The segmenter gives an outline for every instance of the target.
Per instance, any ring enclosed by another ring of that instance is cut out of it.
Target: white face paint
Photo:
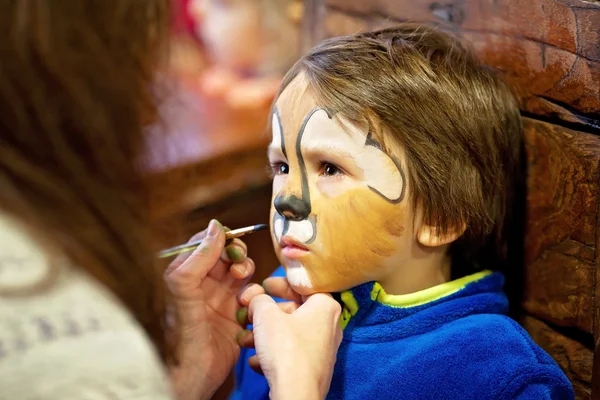
[[[345,159],[344,165],[350,164],[353,170],[360,174],[361,182],[364,186],[370,188],[391,201],[401,198],[404,184],[404,180],[401,175],[400,170],[391,158],[384,153],[376,142],[369,138],[365,129],[353,124],[343,117],[334,119],[329,117],[326,111],[321,109],[315,112],[306,124],[302,141],[302,152],[307,159],[312,154],[322,155],[326,154],[336,159]],[[342,187],[332,188],[330,184],[330,194],[334,196],[341,193]]]
[[[270,146],[271,148],[280,149],[282,148],[282,137],[283,137],[279,115],[276,111],[272,116],[272,140]]]
[[[282,236],[283,231],[284,227],[284,218],[278,214],[275,214],[275,216],[273,224],[273,232],[277,241],[278,242],[279,242]]]
[[[312,288],[312,283],[308,275],[307,271],[301,263],[297,260],[290,260],[287,264],[286,269],[287,267],[286,273],[287,279],[291,286],[296,287],[300,287],[308,289]]]
[[[307,219],[300,221],[287,221],[284,217],[277,213],[274,217],[274,221],[273,225],[274,229],[274,233],[278,241],[284,236],[304,244],[308,244],[315,238],[315,229],[313,221],[311,219]]]

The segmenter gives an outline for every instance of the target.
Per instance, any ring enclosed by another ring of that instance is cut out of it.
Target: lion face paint
[[[304,81],[299,76],[287,87],[278,100],[272,116],[272,141],[269,147],[269,159],[274,172],[271,214],[271,232],[277,256],[286,270],[288,280],[298,293],[307,294],[319,291],[332,292],[344,290],[365,282],[379,279],[392,271],[410,250],[412,231],[412,217],[406,202],[407,183],[401,160],[386,153],[371,136],[367,128],[358,126],[340,116],[334,116],[318,106],[308,91]]]

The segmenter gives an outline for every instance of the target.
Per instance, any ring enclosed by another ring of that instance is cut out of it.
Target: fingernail
[[[230,260],[234,262],[241,262],[245,259],[245,255],[242,249],[238,247],[234,246],[231,246],[226,248],[226,253]]]
[[[238,323],[242,325],[246,325],[247,321],[248,314],[248,310],[247,307],[245,307],[238,309],[236,312],[236,319]]]
[[[236,337],[236,343],[237,341],[238,345],[240,344],[240,340],[243,336],[245,332],[245,330],[243,330],[237,333],[235,339]]]
[[[242,330],[236,334],[236,341],[240,346],[240,340],[244,337],[246,336],[247,332],[249,332],[249,330]]]
[[[212,220],[211,220],[208,228],[208,232],[207,233],[209,237],[215,237],[218,235],[220,227],[220,223],[216,220],[214,219]]]
[[[267,289],[266,280],[267,282],[266,278],[265,281],[264,279],[261,285],[263,288],[266,294],[269,294]]]

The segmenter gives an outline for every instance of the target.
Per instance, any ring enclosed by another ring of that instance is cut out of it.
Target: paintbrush
[[[165,249],[158,253],[159,258],[164,258],[195,250],[202,242],[202,240],[199,240]],[[226,244],[232,241],[233,239],[248,235],[268,228],[268,225],[262,224],[259,224],[251,226],[225,232]]]

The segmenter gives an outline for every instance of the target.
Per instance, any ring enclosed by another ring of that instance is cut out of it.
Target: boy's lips
[[[285,257],[290,258],[298,258],[309,253],[309,249],[305,245],[294,239],[288,236],[281,237],[280,243],[279,243],[282,249],[282,253]]]

